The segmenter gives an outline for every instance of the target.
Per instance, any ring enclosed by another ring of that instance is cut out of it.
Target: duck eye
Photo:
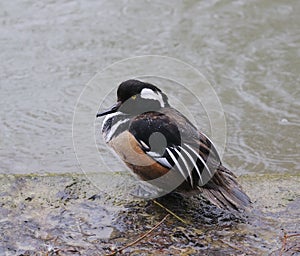
[[[131,96],[132,99],[135,100],[137,96],[138,95],[135,95]]]

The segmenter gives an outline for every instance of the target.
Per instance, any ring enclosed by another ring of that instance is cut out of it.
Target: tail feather
[[[250,199],[242,189],[240,185],[237,182],[235,175],[223,166],[220,166],[217,170],[212,179],[208,183],[203,186],[198,188],[204,197],[212,203],[221,208],[231,210],[240,210],[245,208],[250,205],[251,201]]]

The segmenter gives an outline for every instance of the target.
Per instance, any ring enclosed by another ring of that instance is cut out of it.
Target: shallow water
[[[0,104],[1,124],[0,173],[11,173],[80,172],[73,150],[72,137],[72,119],[76,101],[87,82],[100,70],[123,58],[147,54],[163,55],[177,58],[193,66],[205,75],[211,83],[217,94],[225,111],[227,124],[227,144],[224,161],[239,174],[254,173],[290,172],[295,173],[299,171],[299,95],[299,16],[299,1],[247,1],[225,2],[218,1],[202,2],[197,1],[164,3],[143,1],[125,1],[121,3],[105,1],[91,3],[70,1],[41,3],[1,1],[0,16],[1,100]],[[177,92],[168,91],[170,98],[176,99]],[[186,103],[186,107],[196,114],[197,109]],[[118,84],[105,84],[106,88],[114,88]]]

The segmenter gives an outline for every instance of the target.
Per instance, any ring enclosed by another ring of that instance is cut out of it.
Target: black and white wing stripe
[[[174,169],[178,171],[189,184],[193,187],[197,186],[204,183],[202,176],[205,171],[211,178],[213,175],[213,170],[210,170],[204,159],[197,152],[193,147],[185,143],[181,146],[172,146],[166,147],[164,155],[160,155],[156,152],[150,151],[146,151],[146,154],[163,166],[169,169]]]
[[[199,133],[193,125],[178,112],[173,109],[169,109],[170,113],[154,112],[141,114],[134,119],[130,125],[129,130],[135,137],[144,152],[155,161],[164,167],[177,170],[191,186],[193,188],[200,185],[204,185],[208,178],[212,177],[215,171],[220,164],[220,160],[217,151],[209,139],[203,134]],[[172,119],[172,114],[176,117],[176,121]]]

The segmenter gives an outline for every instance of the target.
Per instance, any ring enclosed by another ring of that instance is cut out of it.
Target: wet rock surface
[[[126,196],[120,190],[114,193],[101,191],[91,183],[89,178],[83,175],[29,176],[18,176],[2,175],[0,195],[1,205],[0,211],[1,219],[0,250],[2,255],[108,255],[132,242],[150,230],[166,216],[167,211],[152,201],[148,201]],[[169,195],[156,200],[181,218],[185,223],[171,215],[160,225],[142,240],[124,249],[119,255],[264,255],[297,255],[300,251],[300,241],[299,232],[300,228],[299,215],[300,196],[299,186],[300,176],[268,175],[263,175],[259,177],[245,176],[240,179],[245,189],[253,201],[253,206],[247,213],[239,214],[226,212],[208,204],[199,197],[188,198],[177,194]]]

